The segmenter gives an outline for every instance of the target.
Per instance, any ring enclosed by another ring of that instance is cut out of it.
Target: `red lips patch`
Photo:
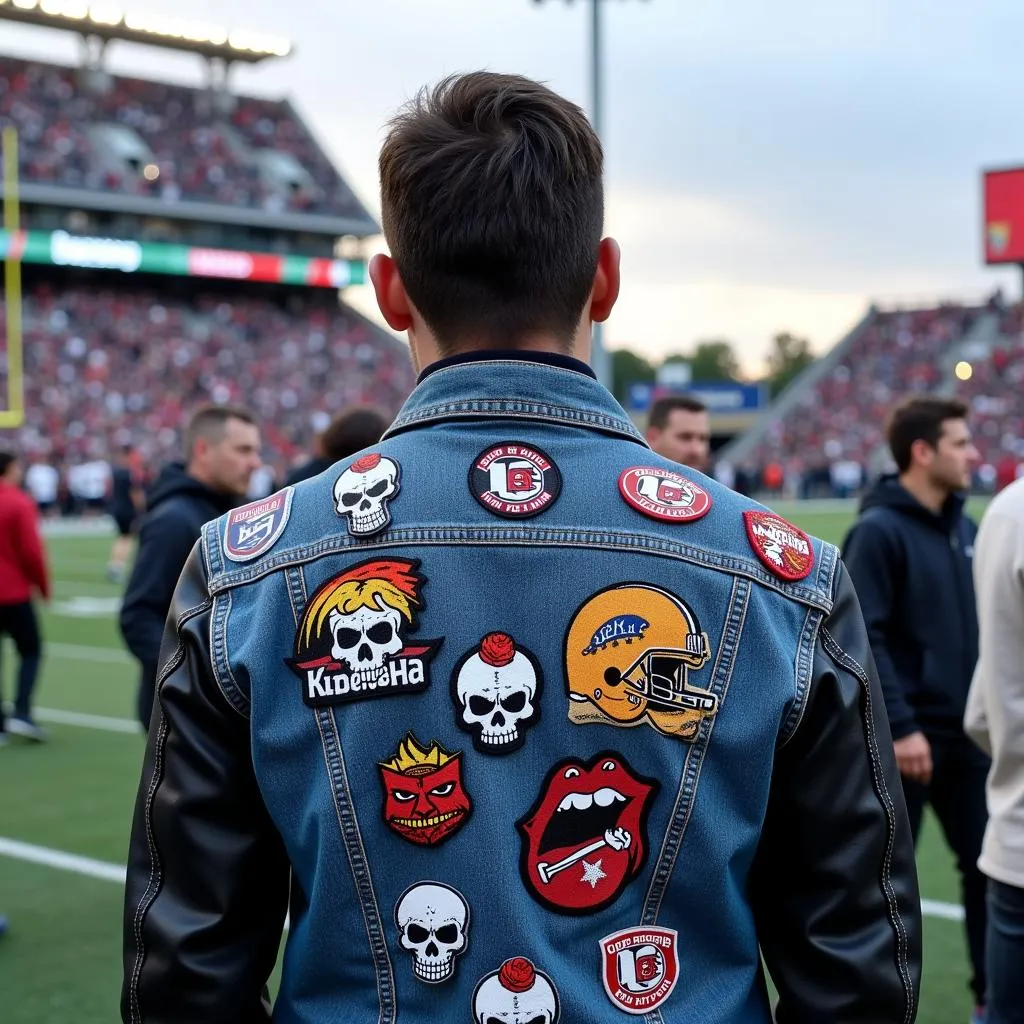
[[[647,858],[647,819],[650,807],[660,787],[660,782],[637,775],[619,754],[605,750],[586,763],[572,759],[561,760],[549,771],[534,805],[517,823],[521,838],[520,870],[527,890],[537,902],[555,912],[573,915],[591,914],[611,904],[640,873]]]

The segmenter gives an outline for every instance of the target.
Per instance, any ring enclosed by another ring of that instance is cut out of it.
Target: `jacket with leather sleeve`
[[[582,371],[520,359],[449,365],[422,381],[382,443],[363,456],[205,527],[174,598],[130,847],[122,1015],[129,1024],[270,1020],[265,992],[288,909],[289,925],[273,1020],[287,1024],[513,1020],[605,1024],[639,1012],[649,1024],[702,1020],[769,1024],[761,951],[780,993],[779,1022],[911,1023],[920,979],[920,909],[910,832],[860,608],[835,547],[811,539],[801,573],[774,571],[749,538],[744,514],[768,512],[708,479],[651,454],[612,397]],[[701,514],[669,522],[642,513],[688,503]],[[627,502],[616,483],[637,466],[644,481]],[[511,503],[508,494],[533,487],[539,506]],[[354,508],[375,531],[351,533]]]

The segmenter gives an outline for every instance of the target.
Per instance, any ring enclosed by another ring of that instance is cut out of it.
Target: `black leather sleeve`
[[[856,594],[844,567],[840,567],[833,610],[820,627],[805,713],[793,736],[777,752],[767,815],[750,880],[752,902],[764,959],[779,993],[777,1024],[910,1024],[916,1017],[922,958],[921,912],[913,844],[879,682]]]
[[[125,1024],[254,1024],[271,1020],[266,984],[274,966],[287,908],[289,868],[283,844],[270,819],[257,786],[251,761],[248,721],[227,703],[214,678],[209,655],[211,601],[197,544],[186,563],[170,608],[177,642],[166,644],[131,836],[124,921],[124,977],[120,1007]]]

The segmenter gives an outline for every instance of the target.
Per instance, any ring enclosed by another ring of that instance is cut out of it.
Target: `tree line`
[[[620,401],[624,401],[630,384],[655,383],[658,370],[662,365],[681,362],[689,364],[693,383],[741,382],[739,361],[730,342],[723,339],[712,339],[698,342],[691,352],[670,354],[659,363],[652,363],[632,350],[627,348],[612,350],[609,354],[612,366],[612,391]],[[795,377],[814,361],[808,340],[788,332],[779,332],[773,338],[767,360],[767,373],[763,380],[768,386],[772,398],[779,394]]]

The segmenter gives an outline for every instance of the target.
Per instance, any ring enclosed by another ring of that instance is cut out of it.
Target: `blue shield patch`
[[[224,549],[228,557],[237,562],[249,561],[261,555],[270,549],[282,534],[289,518],[294,488],[288,487],[267,497],[233,510],[228,514],[224,536]]]

